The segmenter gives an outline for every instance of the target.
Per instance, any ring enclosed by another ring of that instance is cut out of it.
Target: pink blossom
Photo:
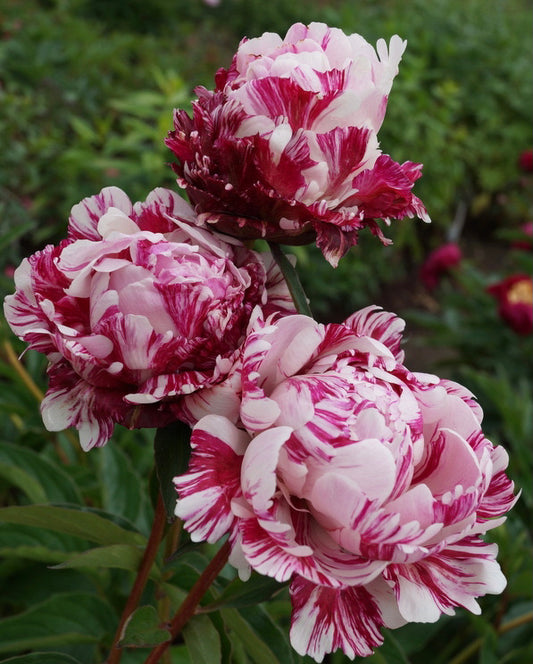
[[[530,275],[523,274],[516,274],[510,276],[499,282],[492,285],[486,290],[497,299],[499,315],[516,333],[523,335],[528,335],[532,333],[533,329],[533,281]]]
[[[514,501],[512,484],[505,473],[508,454],[485,438],[480,426],[482,413],[471,393],[459,384],[430,375],[410,372],[403,364],[402,319],[370,306],[339,324],[321,325],[306,316],[291,315],[275,320],[257,316],[243,345],[239,365],[239,409],[224,415],[213,387],[211,411],[193,427],[191,460],[188,472],[174,480],[179,496],[176,511],[195,541],[214,542],[228,532],[232,546],[231,560],[244,579],[251,569],[289,584],[293,609],[290,638],[295,650],[320,662],[327,653],[340,648],[350,657],[369,655],[382,642],[381,627],[396,628],[408,622],[432,622],[462,606],[478,614],[477,596],[501,592],[506,583],[496,559],[497,548],[480,537],[501,523]]]
[[[380,151],[377,134],[384,118],[388,97],[406,42],[394,35],[388,45],[380,38],[375,49],[358,34],[346,35],[341,30],[318,23],[292,25],[284,38],[269,32],[256,39],[242,41],[229,69],[217,72],[215,91],[198,88],[192,118],[183,110],[175,111],[174,128],[165,142],[178,159],[174,167],[180,184],[187,192],[201,219],[229,234],[249,239],[261,237],[287,244],[303,244],[314,240],[333,266],[357,240],[359,230],[365,226],[387,243],[376,220],[418,216],[429,222],[425,208],[411,190],[421,173],[421,165],[410,162],[399,164]]]
[[[420,269],[420,277],[425,286],[430,290],[434,290],[438,285],[443,275],[449,273],[451,268],[455,267],[462,261],[462,253],[458,245],[452,242],[442,245],[430,253]]]
[[[41,409],[48,430],[60,430],[70,426],[78,428],[83,449],[104,445],[117,422],[130,428],[163,426],[180,416],[180,397],[210,385],[224,377],[231,365],[230,359],[243,339],[252,309],[259,304],[267,312],[295,310],[281,275],[271,258],[246,249],[240,242],[198,227],[191,206],[176,194],[163,188],[152,191],[145,202],[132,204],[124,192],[115,187],[110,187],[74,206],[69,221],[68,238],[56,246],[50,245],[22,262],[15,274],[16,292],[5,299],[5,315],[14,332],[32,348],[47,355],[49,362],[49,387]]]

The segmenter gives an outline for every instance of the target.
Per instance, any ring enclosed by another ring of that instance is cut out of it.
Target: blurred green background
[[[525,0],[332,0],[223,0],[214,8],[199,0],[4,0],[0,7],[0,283],[1,297],[13,291],[12,271],[23,257],[64,236],[71,206],[111,183],[124,189],[133,200],[144,200],[149,190],[159,185],[177,189],[163,140],[172,123],[172,108],[188,108],[196,85],[212,87],[215,70],[229,64],[240,39],[271,31],[284,33],[292,22],[318,20],[362,35],[371,42],[397,34],[409,41],[380,132],[381,149],[395,160],[423,162],[424,175],[414,188],[434,220],[430,226],[414,219],[396,223],[387,231],[395,245],[386,249],[366,234],[335,271],[311,248],[295,248],[301,277],[318,319],[339,321],[357,308],[376,302],[405,316],[408,322],[407,366],[456,378],[474,390],[484,410],[486,435],[510,450],[510,472],[523,494],[506,524],[493,532],[509,584],[502,596],[482,599],[482,617],[460,612],[433,625],[409,626],[388,635],[385,647],[366,662],[394,664],[527,664],[533,656],[531,552],[533,404],[531,335],[517,335],[499,317],[494,300],[485,292],[488,284],[516,272],[532,273],[531,252],[512,246],[532,216],[532,175],[519,165],[520,156],[531,147],[532,74],[531,4]],[[46,389],[44,359],[30,351],[17,360],[24,349],[1,320],[0,381],[0,504],[6,506],[51,502],[99,511],[146,534],[153,509],[146,488],[152,465],[151,432],[129,432],[118,428],[112,444],[86,455],[79,451],[73,432],[54,434],[44,432],[38,411],[39,393]],[[51,646],[88,664],[103,658],[131,581],[131,570],[72,567],[51,571],[47,565],[68,561],[91,545],[77,538],[27,526],[4,524],[0,526],[0,658]],[[66,631],[51,644],[44,636],[47,616],[74,589],[83,595],[78,605],[101,600],[101,617],[85,627],[90,643],[76,636],[87,617],[70,616],[80,629]],[[449,240],[458,241],[466,259],[436,291],[428,292],[417,276],[427,252]],[[276,638],[286,633],[288,605],[284,599],[268,606],[270,619],[284,626]],[[243,645],[230,660],[240,664],[257,661]],[[172,663],[196,664],[183,649],[175,648]],[[24,636],[30,623],[37,626],[34,641]],[[339,653],[328,658],[329,664],[339,664],[346,659]],[[123,662],[143,661],[133,650]]]

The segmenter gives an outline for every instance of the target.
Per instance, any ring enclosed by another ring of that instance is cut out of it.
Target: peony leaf
[[[120,643],[121,646],[142,647],[154,647],[170,639],[171,636],[169,631],[160,627],[161,621],[154,606],[145,605],[136,609],[129,619],[125,627]]]
[[[240,608],[248,606],[255,605],[268,600],[275,594],[281,591],[285,586],[274,579],[254,572],[248,581],[244,582],[237,577],[227,586],[219,597],[215,601],[202,609],[208,611],[217,609],[221,607],[232,608]]]
[[[143,555],[143,551],[140,547],[123,544],[109,545],[111,546],[98,547],[79,553],[70,554],[66,560],[57,565],[53,566],[53,569],[72,568],[112,568],[123,569],[131,571],[137,571]],[[158,570],[155,566],[152,570],[152,576],[158,577]]]
[[[144,481],[134,467],[131,460],[118,445],[106,445],[97,451],[99,466],[99,477],[102,490],[103,508],[110,513],[120,515],[137,526],[140,530],[149,532],[153,514],[147,492],[139,490]]]
[[[15,485],[24,490],[30,500],[36,503],[53,502],[80,504],[82,500],[79,490],[70,476],[48,459],[28,448],[7,443],[0,443],[0,454],[0,473]]]
[[[221,642],[218,632],[209,618],[203,615],[195,616],[183,627],[183,635],[190,657],[192,664],[217,664],[221,662]]]
[[[0,632],[2,636],[0,643],[0,653],[11,652],[40,648],[53,648],[61,645],[70,644],[97,643],[104,637],[116,622],[116,617],[110,605],[98,596],[91,594],[75,592],[71,593],[57,594],[41,603],[33,606],[25,612],[0,620]]]
[[[0,557],[7,558],[34,560],[49,563],[59,563],[64,561],[71,555],[82,551],[87,546],[85,542],[62,533],[53,532],[49,530],[22,525],[5,523],[0,525]]]
[[[124,529],[108,519],[91,512],[83,511],[79,509],[59,507],[44,505],[31,505],[29,506],[13,506],[0,508],[0,522],[33,526],[64,533],[75,536],[104,545],[118,544],[145,545],[146,539],[139,533]]]
[[[373,655],[367,658],[366,661],[370,664],[409,664],[410,660],[396,637],[392,635],[390,630],[383,629],[384,642]]]
[[[287,636],[272,620],[265,610],[261,606],[247,608],[244,614],[235,609],[222,609],[221,614],[225,623],[236,635],[242,643],[247,653],[255,664],[294,664],[294,654],[287,641]]]
[[[2,661],[2,664],[82,664],[79,660],[64,653],[58,652],[49,652],[36,652],[19,656],[16,656]]]
[[[156,470],[167,515],[169,519],[174,519],[174,511],[177,497],[172,478],[184,473],[187,469],[190,455],[190,442],[191,428],[183,422],[176,422],[166,427],[158,429],[155,436],[154,447]]]
[[[0,477],[4,478],[9,484],[18,488],[25,492],[31,502],[36,503],[42,503],[46,502],[46,495],[40,483],[35,479],[25,470],[15,465],[4,463],[0,461]]]

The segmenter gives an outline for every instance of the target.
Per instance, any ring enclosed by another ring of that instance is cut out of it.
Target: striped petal
[[[380,630],[383,625],[383,620],[378,604],[370,593],[363,587],[329,588],[314,584],[298,576],[291,582],[290,591],[293,608],[290,633],[291,644],[300,655],[308,655],[321,663],[325,655],[340,648],[350,658],[370,656],[374,649],[384,642]]]
[[[249,439],[248,435],[222,416],[208,415],[200,421],[193,431],[191,439],[192,454],[188,470],[185,474],[175,478],[174,483],[179,496],[175,511],[176,516],[182,519],[193,541],[206,541],[214,543],[221,537],[233,529],[234,516],[231,510],[231,501],[240,494],[240,469],[244,452]]]

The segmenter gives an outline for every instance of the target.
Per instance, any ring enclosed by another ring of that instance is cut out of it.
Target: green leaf
[[[375,654],[367,658],[368,664],[409,664],[410,660],[397,639],[392,635],[390,631],[384,629],[383,631],[384,641]]]
[[[139,545],[144,546],[147,540],[139,533],[127,530],[118,526],[108,519],[93,513],[76,509],[51,506],[32,505],[30,506],[13,506],[0,508],[0,522],[26,525],[43,528],[72,535],[104,545],[121,544]]]
[[[0,652],[12,652],[42,648],[51,648],[66,644],[99,642],[116,623],[116,616],[107,602],[93,594],[79,593],[66,593],[56,595],[22,613],[0,620],[0,632],[2,636],[0,643]]]
[[[72,568],[112,568],[123,569],[131,571],[136,571],[140,564],[143,555],[143,551],[140,547],[129,545],[117,544],[103,547],[98,547],[79,553],[69,554],[67,559],[63,562],[57,565],[53,566],[53,569]],[[152,570],[152,575],[157,577],[158,573],[157,567]]]
[[[64,653],[46,651],[48,652],[36,652],[10,658],[2,661],[2,664],[81,664],[80,661]]]
[[[146,605],[136,609],[129,619],[125,627],[120,643],[121,646],[144,647],[154,647],[170,639],[171,637],[170,632],[160,626],[161,622],[154,607]]]
[[[23,558],[50,563],[57,563],[66,560],[71,553],[78,552],[86,548],[86,543],[77,538],[43,529],[16,524],[5,524],[0,524],[0,557],[5,559],[10,558],[19,559]]]
[[[36,503],[42,503],[46,502],[46,495],[40,483],[31,476],[28,472],[17,466],[4,463],[0,461],[0,477],[3,477],[10,485],[15,486],[25,492],[31,502]]]
[[[192,618],[183,628],[183,635],[191,660],[192,664],[217,664],[221,662],[221,641],[217,630],[209,618],[203,614]]]
[[[7,443],[0,443],[0,464],[5,470],[4,476],[25,491],[32,502],[40,502],[71,503],[78,504],[82,502],[80,492],[70,476],[48,459],[28,448]],[[19,483],[23,476],[25,474],[27,485]],[[11,467],[11,479],[7,476]]]
[[[242,643],[247,653],[256,664],[289,664],[294,662],[293,652],[287,642],[287,637],[268,615],[262,607],[250,607],[244,615],[235,609],[221,609],[221,615],[226,625],[233,630]]]
[[[239,657],[234,657],[236,642],[231,641],[227,630],[221,615],[220,612],[215,612],[208,615],[211,621],[218,633],[220,642],[221,659],[220,660],[221,664],[236,664],[242,661],[237,658]]]
[[[144,480],[135,470],[131,460],[118,445],[107,445],[97,450],[97,456],[99,463],[99,478],[102,489],[103,508],[110,513],[120,515],[141,529],[149,533],[152,515],[152,511],[147,492],[140,489],[144,485]]]
[[[73,569],[53,570],[43,562],[36,562],[25,560],[11,560],[9,565],[4,565],[3,570],[0,566],[0,583],[4,605],[11,607],[10,611],[5,613],[5,616],[15,614],[13,607],[19,607],[18,611],[23,611],[30,607],[46,600],[55,595],[62,593],[70,593],[74,589],[78,592],[88,593],[92,594],[98,591],[103,578],[94,575],[90,576]]]
[[[204,608],[205,611],[214,610],[221,607],[234,608],[240,608],[261,603],[270,599],[274,595],[282,590],[285,586],[274,579],[257,573],[253,573],[249,580],[245,582],[241,581],[238,577],[228,584],[220,596],[212,603]]]
[[[169,519],[174,519],[174,513],[177,497],[173,482],[173,478],[184,473],[187,469],[190,455],[190,440],[191,430],[189,426],[181,422],[176,422],[166,427],[158,429],[155,436],[154,447],[156,470],[167,515]]]

